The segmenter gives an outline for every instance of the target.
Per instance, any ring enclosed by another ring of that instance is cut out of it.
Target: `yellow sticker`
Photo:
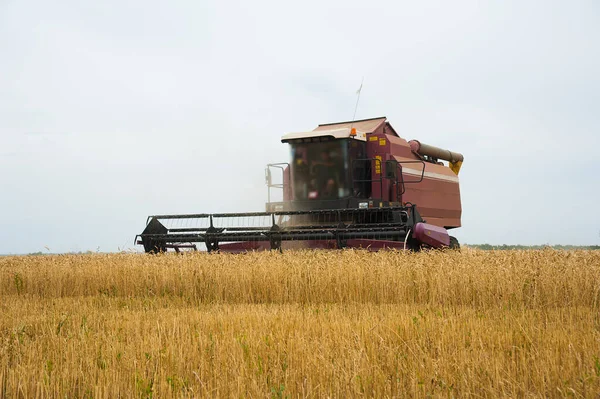
[[[377,141],[378,139],[379,138],[375,136],[371,136],[370,138],[369,136],[369,141]]]
[[[385,146],[386,144],[386,139],[380,139],[379,141],[379,145],[381,146]]]
[[[375,156],[376,160],[375,164],[376,174],[381,174],[381,165],[382,157],[379,155],[377,155]]]

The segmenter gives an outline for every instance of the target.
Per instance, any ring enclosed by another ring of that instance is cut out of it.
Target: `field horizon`
[[[584,245],[562,244],[535,244],[531,245],[513,244],[477,244],[461,243],[461,247],[465,249],[492,250],[534,250],[545,249],[568,250],[600,250],[600,245]],[[106,254],[143,253],[142,248],[128,248],[126,249],[119,249],[115,251],[85,250],[79,251],[57,252],[53,252],[49,249],[32,252],[22,253],[0,253],[0,257],[15,256],[57,255],[64,255],[68,254],[73,255]]]

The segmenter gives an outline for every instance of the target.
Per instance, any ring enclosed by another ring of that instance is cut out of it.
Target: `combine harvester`
[[[458,174],[463,161],[461,154],[424,144],[414,140],[408,142],[397,134],[385,117],[320,125],[313,131],[283,135],[281,142],[290,144],[291,152],[291,163],[269,164],[266,169],[268,199],[265,212],[204,214],[158,215],[148,217],[145,229],[135,240],[148,252],[164,252],[168,250],[197,249],[198,244],[204,244],[207,251],[240,252],[256,250],[277,250],[299,248],[365,248],[371,250],[387,248],[418,250],[422,248],[459,248],[458,240],[448,234],[448,230],[461,226],[461,205]],[[271,202],[271,189],[282,189],[283,202]],[[278,183],[273,183],[274,172],[282,175]]]

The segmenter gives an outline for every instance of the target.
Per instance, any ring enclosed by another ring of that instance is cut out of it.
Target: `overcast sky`
[[[286,132],[312,130],[317,124],[351,119],[360,80],[365,79],[357,118],[386,116],[401,136],[461,152],[466,156],[460,175],[464,226],[454,232],[461,242],[503,244],[600,244],[600,3],[596,1],[438,1],[299,1],[55,1],[0,0],[0,253],[57,252],[132,248],[134,235],[141,232],[148,214],[264,210],[264,164],[288,159],[288,148],[278,140]]]

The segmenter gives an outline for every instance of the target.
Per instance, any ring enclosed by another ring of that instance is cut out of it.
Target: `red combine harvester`
[[[408,142],[397,134],[385,117],[320,125],[313,131],[283,135],[281,141],[291,146],[291,163],[269,164],[266,169],[268,200],[265,212],[205,214],[157,215],[148,217],[144,231],[136,237],[137,244],[142,244],[146,252],[164,252],[168,250],[197,249],[197,244],[204,244],[207,251],[241,252],[253,250],[307,248],[366,248],[372,250],[387,248],[407,249],[459,247],[458,241],[448,234],[448,230],[461,226],[461,205],[458,174],[463,161],[461,154],[424,144],[414,140]],[[282,189],[283,202],[271,202],[271,189]],[[282,173],[279,183],[272,183],[273,172]]]

